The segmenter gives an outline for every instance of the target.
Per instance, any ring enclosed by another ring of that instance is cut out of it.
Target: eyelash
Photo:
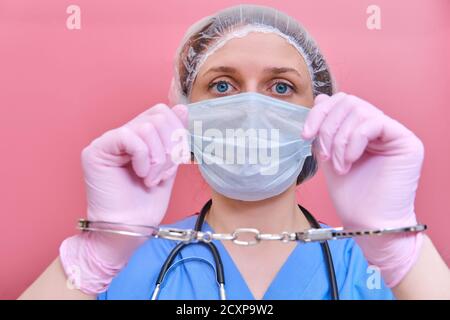
[[[278,80],[280,81],[276,81],[271,84],[270,88],[272,88],[277,85],[282,84],[287,86],[291,92],[287,94],[280,94],[272,92],[270,93],[279,96],[288,96],[291,94],[296,92],[296,90],[294,86],[287,82]],[[217,80],[219,81],[214,81],[209,84],[208,87],[209,90],[214,89],[217,85],[221,83],[225,83],[235,89],[236,89],[231,83],[230,81],[224,80]],[[223,93],[216,91],[215,90],[214,94],[221,96],[227,95],[229,93],[228,91]]]

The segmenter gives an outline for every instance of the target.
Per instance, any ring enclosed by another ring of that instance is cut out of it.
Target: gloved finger
[[[163,169],[167,161],[166,158],[166,154],[158,133],[155,128],[151,122],[148,122],[143,124],[137,129],[137,133],[141,138],[147,144],[149,152],[150,166],[149,172],[147,174],[144,178],[144,184],[149,187],[152,187],[158,184],[160,179],[158,177]]]
[[[316,136],[322,123],[327,116],[330,111],[337,102],[347,96],[343,93],[339,93],[327,98],[320,94],[316,99],[317,102],[310,111],[306,119],[303,130],[302,135],[304,139],[310,139]]]
[[[347,97],[338,101],[330,110],[319,129],[319,139],[321,147],[321,155],[323,158],[327,158],[331,156],[333,152],[332,148],[333,144],[334,137],[342,123],[349,115],[355,107],[348,95]]]
[[[382,152],[386,155],[395,155],[400,153],[405,154],[413,154],[420,155],[420,153],[423,153],[423,145],[419,138],[411,131],[402,124],[396,120],[386,116],[384,116],[383,121],[384,127],[379,139],[383,144],[383,148]]]
[[[183,127],[187,127],[188,121],[188,113],[187,106],[180,104],[175,106],[171,109],[164,104],[160,104],[146,110],[130,121],[125,125],[131,128],[135,131],[139,129],[143,124],[154,121],[156,116],[156,118],[164,118],[156,121],[167,122],[165,118],[160,116],[160,114],[166,114],[167,111],[170,110],[179,118],[183,126]],[[182,134],[179,133],[175,135],[178,137]],[[169,122],[167,126],[172,126]],[[176,138],[175,142],[179,141]],[[178,123],[175,124],[178,126]]]
[[[183,111],[183,107],[177,107],[174,113],[167,105],[159,104],[152,108],[154,112],[149,119],[155,128],[162,143],[166,161],[155,177],[151,178],[153,184],[157,184],[164,180],[169,178],[176,173],[178,164],[173,159],[172,154],[178,146],[180,142],[176,139],[180,132],[184,132],[187,136],[186,130],[181,120],[186,117],[182,115]],[[181,143],[186,145],[182,148],[188,149],[187,137]],[[180,119],[177,115],[178,113],[183,118]]]
[[[181,121],[184,127],[186,128],[188,125],[188,108],[187,106],[182,104],[177,104],[179,105],[176,105],[171,109],[177,116]]]
[[[331,96],[324,94],[320,94],[316,96],[314,100],[314,104],[317,104],[325,101],[329,99]]]
[[[417,158],[417,165],[422,162],[424,155],[424,146],[421,140],[411,131],[398,121],[383,114],[380,118],[383,124],[383,128],[379,136],[375,137],[376,141],[371,141],[370,139],[369,147],[372,152],[376,152],[386,156],[405,155],[409,155],[404,159],[412,157]]]
[[[179,104],[175,106],[171,109],[166,105],[160,103],[144,111],[134,118],[125,125],[130,126],[137,127],[143,123],[147,122],[156,114],[160,113],[162,109],[172,110],[182,123],[184,127],[187,127],[188,120],[188,115],[187,106]]]
[[[383,122],[382,117],[378,116],[379,117],[373,117],[366,120],[359,124],[359,125],[354,131],[351,135],[345,152],[345,157],[344,161],[351,163],[353,163],[359,159],[366,149],[368,142],[374,140],[382,134],[383,130]]]
[[[118,165],[121,166],[127,163],[131,160],[134,172],[140,177],[145,177],[149,170],[149,165],[150,161],[148,148],[145,142],[137,135],[133,131],[126,127],[122,127],[107,132],[95,142],[100,149],[107,154],[112,155]]]
[[[188,140],[188,130],[186,129],[188,125],[188,111],[187,106],[179,104],[173,107],[172,111],[176,114],[183,124],[185,128],[179,129],[175,129],[172,133],[172,140],[177,143],[173,147],[171,153],[171,157],[173,162],[178,164],[183,163],[189,163],[191,157],[189,145]]]
[[[167,106],[163,104],[158,104],[152,108],[154,112],[153,116],[150,118],[153,124],[158,132],[167,154],[170,154],[172,147],[178,142],[174,141],[173,134],[175,130],[180,129],[184,129],[185,127],[180,119],[177,115],[184,109],[178,107],[174,112]],[[177,114],[174,113],[177,112]]]
[[[164,147],[160,139],[157,131],[150,120],[146,122],[135,123],[131,125],[127,124],[126,126],[136,133],[147,145],[149,152],[150,164],[151,166],[162,164],[166,161],[166,157],[164,151]]]
[[[345,152],[351,135],[358,126],[364,119],[356,110],[352,110],[354,111],[346,117],[340,126],[337,132],[334,137],[332,147],[332,152],[331,156],[332,162],[337,173],[341,174],[345,174],[349,171],[351,167],[351,163],[347,162],[345,156]]]
[[[149,122],[151,118],[155,113],[154,106],[151,107],[145,110],[132,119],[127,123],[126,122],[125,126],[131,127],[135,129],[137,128],[144,123],[145,123]]]

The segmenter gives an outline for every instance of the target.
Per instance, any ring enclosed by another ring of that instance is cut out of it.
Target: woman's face
[[[194,82],[189,100],[193,102],[246,92],[256,92],[293,103],[308,107],[312,107],[314,100],[311,81],[306,63],[298,51],[284,39],[278,35],[253,32],[242,38],[237,38],[230,40],[222,47],[212,54],[201,67]]]

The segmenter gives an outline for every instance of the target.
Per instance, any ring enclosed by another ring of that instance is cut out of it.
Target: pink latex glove
[[[165,105],[159,104],[142,113],[123,126],[109,131],[94,140],[82,152],[82,160],[87,196],[87,220],[115,222],[139,225],[158,226],[166,213],[178,165],[183,162],[187,162],[190,156],[186,132],[187,118],[187,106],[177,105],[171,109]],[[93,295],[106,290],[113,277],[121,270],[133,252],[145,239],[97,232],[85,232],[64,240],[60,248],[60,259],[67,276],[74,286],[86,293]]]
[[[331,197],[338,214],[346,228],[374,228],[411,226],[417,224],[414,207],[414,202],[424,155],[423,143],[408,129],[369,103],[357,97],[343,93],[339,93],[332,96],[320,95],[316,97],[315,104],[307,118],[303,133],[304,138],[318,137],[314,143],[315,150],[319,155]],[[418,234],[404,234],[375,237],[357,237],[356,240],[370,263],[379,267],[386,284],[390,287],[396,286],[415,263],[421,247],[422,235]]]

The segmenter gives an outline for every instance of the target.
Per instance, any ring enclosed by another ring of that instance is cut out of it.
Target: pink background
[[[157,102],[167,102],[167,92],[172,70],[172,59],[178,43],[187,27],[201,17],[240,1],[208,0],[120,1],[0,0],[0,130],[2,150],[0,170],[1,183],[0,282],[0,298],[16,298],[44,269],[57,255],[61,241],[74,233],[75,221],[85,213],[85,198],[79,153],[93,139],[108,130],[121,125]],[[419,220],[429,225],[429,234],[445,259],[450,262],[448,226],[450,221],[449,211],[450,151],[449,135],[450,105],[448,101],[450,77],[450,0],[348,0],[344,1],[306,0],[278,1],[247,1],[269,5],[283,10],[303,22],[320,44],[336,76],[341,90],[357,95],[371,102],[413,130],[425,142],[426,158],[416,203]],[[208,196],[208,188],[193,169],[184,167],[179,172],[166,222],[172,222],[199,209]],[[324,221],[332,225],[339,225],[325,188],[324,177],[320,174],[299,189],[299,201]],[[381,30],[368,30],[366,26],[366,9],[371,3],[381,7]],[[67,8],[71,3],[81,6],[81,30],[66,29]]]

